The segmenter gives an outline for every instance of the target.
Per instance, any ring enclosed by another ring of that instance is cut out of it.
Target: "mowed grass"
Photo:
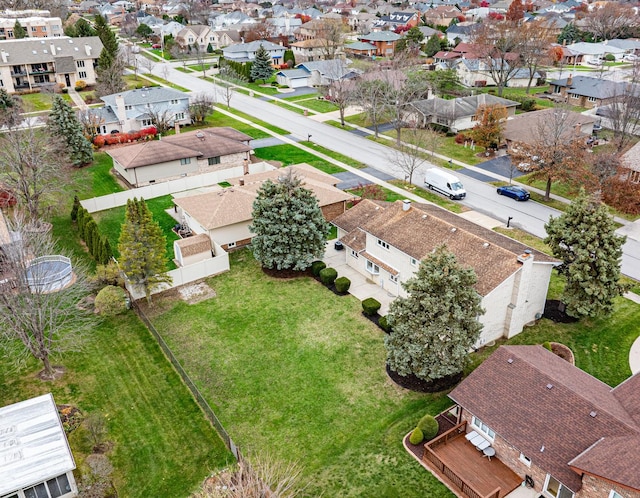
[[[113,449],[107,454],[114,468],[112,476],[119,497],[146,498],[153,496],[185,497],[195,490],[212,469],[224,466],[230,457],[222,441],[205,418],[177,374],[165,358],[151,335],[132,312],[93,327],[83,352],[66,354],[63,359],[56,358],[55,364],[61,364],[67,369],[62,379],[51,382],[40,381],[35,375],[42,367],[34,359],[19,373],[10,370],[6,360],[0,357],[0,402],[2,406],[52,391],[57,404],[70,404],[79,408],[85,417],[91,414],[98,414],[105,418],[107,432],[103,440],[114,442]],[[82,426],[70,434],[69,440],[78,469],[76,475],[88,471],[85,459],[91,452],[86,428]]]
[[[178,222],[165,211],[173,207],[172,196],[168,195],[145,201],[153,216],[153,218],[160,226],[166,238],[166,251],[167,269],[170,270],[175,268],[173,261],[174,254],[173,247],[173,241],[179,238],[172,230],[173,226]],[[120,206],[109,210],[93,213],[93,217],[97,224],[101,234],[105,235],[108,239],[110,243],[116,258],[120,255],[117,249],[122,225],[125,220],[125,216],[126,206]]]
[[[254,151],[256,157],[265,160],[273,160],[282,162],[282,166],[287,166],[292,164],[307,163],[326,173],[331,174],[345,171],[344,169],[326,161],[293,145],[284,144],[270,147],[256,148]]]
[[[245,119],[250,121],[255,124],[263,127],[277,134],[284,135],[290,134],[290,132],[281,128],[275,126],[263,121],[256,119],[251,116],[241,112],[234,109],[226,109],[226,105],[224,107],[225,110]],[[260,137],[254,136],[254,138],[263,138],[270,135],[266,134]],[[222,103],[218,107],[224,108]],[[249,124],[244,126],[250,126]]]
[[[439,412],[452,403],[443,395],[431,395],[409,392],[393,384],[386,375],[383,332],[362,316],[360,302],[351,296],[336,296],[310,277],[286,280],[269,278],[260,269],[249,251],[231,253],[231,271],[207,281],[218,294],[215,298],[193,305],[175,301],[157,300],[152,320],[217,413],[226,429],[244,453],[269,453],[279,460],[299,462],[304,469],[304,480],[309,484],[303,496],[378,497],[451,497],[451,493],[405,451],[401,443],[403,435],[412,429],[423,414]]]

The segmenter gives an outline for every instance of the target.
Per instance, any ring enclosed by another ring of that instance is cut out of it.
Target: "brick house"
[[[640,375],[633,376],[616,387],[612,388],[541,346],[501,346],[448,395],[455,402],[458,421],[457,430],[462,433],[474,431],[489,442],[495,453],[490,465],[474,447],[467,450],[470,460],[465,464],[473,466],[473,459],[480,459],[489,473],[501,471],[505,466],[518,476],[519,481],[527,481],[542,498],[640,498],[640,474],[637,463],[640,450]],[[465,438],[453,436],[447,444],[471,446]],[[429,442],[436,450],[425,453],[431,456],[438,453],[436,445]],[[501,489],[500,496],[511,490]],[[428,457],[429,464],[435,460]]]
[[[619,82],[585,76],[575,76],[569,75],[569,77],[561,79],[549,81],[551,94],[562,96],[567,103],[574,106],[589,108],[599,107],[611,103],[620,96],[628,92],[629,84],[624,82]]]
[[[502,337],[511,337],[521,332],[524,325],[540,317],[543,312],[552,268],[557,263],[555,259],[434,205],[412,203],[408,200],[385,203],[364,200],[331,222],[338,227],[338,238],[345,247],[345,260],[348,265],[394,296],[407,296],[401,284],[413,276],[422,260],[444,243],[464,268],[473,268],[479,280],[474,287],[482,299],[482,307],[487,311],[478,319],[484,326],[478,342],[479,346]]]
[[[358,37],[359,41],[370,44],[375,47],[375,56],[390,57],[395,53],[396,45],[401,36],[391,31],[380,31],[378,32],[372,32],[366,35],[362,35]]]
[[[181,197],[173,197],[179,215],[194,233],[200,234],[204,233],[209,235],[212,241],[226,250],[249,244],[254,234],[248,229],[252,221],[253,202],[261,185],[268,180],[275,181],[284,174],[282,168],[261,173],[247,174],[242,177],[227,179],[233,186],[221,190]],[[294,174],[302,179],[303,187],[312,191],[316,198],[325,218],[330,221],[345,212],[346,202],[355,197],[335,187],[340,180],[331,175],[326,174],[307,164],[300,164],[287,167],[292,169]]]

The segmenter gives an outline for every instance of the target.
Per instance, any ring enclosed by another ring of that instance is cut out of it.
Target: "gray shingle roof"
[[[115,109],[116,107],[116,97],[121,94],[126,105],[132,105],[132,106],[158,103],[165,102],[172,100],[184,100],[190,98],[184,93],[170,88],[162,87],[150,87],[148,88],[138,89],[127,91],[117,94],[106,95],[101,98],[105,103]]]
[[[285,50],[285,47],[276,44],[265,40],[257,40],[247,43],[243,43],[230,46],[225,48],[224,50],[231,53],[236,52],[254,52],[258,50],[261,44],[266,51],[275,50]]]
[[[606,99],[623,93],[626,88],[626,83],[607,80],[583,76],[573,76],[570,86],[568,83],[569,78],[565,78],[551,81],[550,85],[554,85],[562,87],[567,87],[568,92],[577,95],[602,99]]]
[[[373,32],[366,35],[362,35],[357,38],[362,41],[372,41],[389,42],[399,40],[401,36],[391,31],[381,31],[379,32]]]
[[[414,102],[410,105],[426,115],[444,115],[453,119],[475,115],[480,105],[503,105],[507,107],[517,106],[520,103],[489,94],[482,93],[477,95],[447,100],[438,97]]]
[[[0,41],[1,64],[7,65],[18,64],[30,64],[48,62],[54,62],[55,58],[66,57],[71,57],[76,60],[98,59],[103,46],[98,36],[74,38],[67,37],[45,38],[31,38]]]

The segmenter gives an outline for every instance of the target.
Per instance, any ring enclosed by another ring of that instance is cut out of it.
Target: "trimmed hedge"
[[[346,277],[340,277],[335,280],[334,285],[335,283],[336,290],[338,293],[345,294],[347,293],[350,287],[351,281]]]
[[[435,418],[431,415],[427,414],[419,421],[417,427],[422,431],[423,435],[426,440],[430,440],[434,438],[437,434],[439,429],[439,424]]]
[[[377,313],[381,306],[380,302],[373,298],[368,298],[363,300],[361,304],[362,304],[363,311],[365,315],[372,316]]]
[[[312,273],[315,277],[319,277],[320,271],[326,268],[326,264],[322,261],[313,261],[311,265],[311,269]]]
[[[324,268],[319,272],[319,276],[322,283],[327,286],[331,286],[337,278],[337,271],[333,268]]]
[[[416,427],[412,432],[409,438],[409,440],[411,444],[416,445],[420,444],[424,439],[424,435],[422,431],[419,427]]]
[[[392,327],[389,324],[386,316],[383,316],[379,318],[378,324],[385,332],[389,333],[392,331]]]

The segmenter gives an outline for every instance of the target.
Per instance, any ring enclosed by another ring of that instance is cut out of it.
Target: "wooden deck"
[[[425,454],[423,461],[442,480],[450,484],[459,496],[468,496],[473,498],[488,497],[502,498],[519,486],[523,480],[496,457],[488,459],[469,442],[465,438],[463,432],[446,439],[446,443],[434,445],[433,451],[441,463],[436,463]]]

